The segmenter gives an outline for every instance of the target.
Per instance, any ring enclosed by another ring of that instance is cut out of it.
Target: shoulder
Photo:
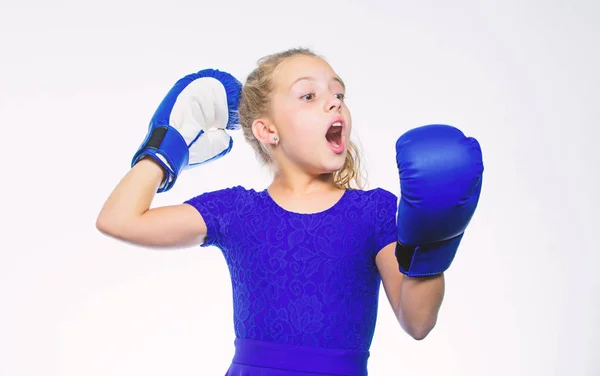
[[[251,201],[255,198],[260,196],[260,193],[253,189],[244,187],[245,186],[238,185],[211,191],[201,193],[185,201],[185,202],[194,206],[202,205],[219,206],[225,205],[226,206],[235,205],[240,201],[244,202],[249,200]]]
[[[381,187],[365,190],[352,190],[352,195],[354,195],[358,198],[377,204],[392,204],[396,205],[398,199],[395,194]]]
[[[372,190],[374,195],[381,201],[387,202],[392,201],[396,202],[398,200],[397,196],[393,193],[383,188],[376,188]]]
[[[397,210],[398,200],[397,196],[388,190],[380,187],[367,190],[357,190],[353,192],[357,202],[361,202],[361,206],[364,210],[364,211],[373,213],[375,222],[378,226],[382,223],[391,223],[395,221]]]
[[[204,192],[194,196],[194,198],[198,197],[209,196],[234,196],[232,195],[239,196],[246,196],[258,193],[254,189],[250,189],[240,185],[226,187],[225,188]]]
[[[363,226],[357,231],[363,231],[371,243],[370,247],[373,251],[375,257],[381,249],[395,241],[397,234],[396,220],[397,208],[397,198],[395,194],[383,188],[378,187],[373,189],[363,190],[353,190],[349,192],[349,197],[352,197],[352,202],[356,204],[350,211],[363,213],[360,216]]]

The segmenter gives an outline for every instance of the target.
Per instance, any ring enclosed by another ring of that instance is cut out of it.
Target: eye
[[[306,94],[300,98],[302,98],[305,99],[309,101],[313,99],[314,99],[314,93],[308,93],[310,94]]]
[[[336,94],[336,97],[341,101],[343,101],[345,98],[345,94],[341,93],[337,93],[339,94]]]

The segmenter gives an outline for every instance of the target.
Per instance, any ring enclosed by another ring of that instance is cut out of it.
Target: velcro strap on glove
[[[152,157],[165,168],[166,178],[161,185],[158,192],[163,192],[168,190],[172,187],[180,173],[187,164],[189,156],[189,151],[186,143],[184,139],[178,131],[170,126],[162,126],[151,129],[139,150],[134,156],[132,162],[132,166],[136,164],[140,159],[146,156]]]

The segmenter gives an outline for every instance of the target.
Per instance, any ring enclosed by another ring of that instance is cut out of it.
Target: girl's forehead
[[[313,81],[316,80],[324,80],[328,81],[333,80],[339,81],[343,86],[343,84],[331,66],[321,58],[308,56],[297,56],[289,58],[279,66],[273,77],[275,85],[284,90],[291,87],[297,82],[303,80]]]

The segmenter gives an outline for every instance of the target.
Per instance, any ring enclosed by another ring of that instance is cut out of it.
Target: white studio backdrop
[[[597,240],[599,101],[599,2],[590,1],[326,1],[285,2],[269,1],[198,1],[146,2],[134,0],[82,2],[4,1],[0,7],[0,112],[4,169],[1,192],[2,239],[0,265],[0,376],[223,375],[233,354],[231,287],[227,268],[218,248],[154,251],[131,246],[102,236],[95,228],[95,219],[106,197],[129,168],[130,159],[145,136],[150,115],[175,81],[186,74],[208,67],[229,71],[243,81],[260,56],[292,47],[306,46],[325,56],[346,82],[356,139],[364,156],[371,188],[383,187],[399,195],[398,174],[395,163],[395,140],[409,128],[431,123],[453,124],[481,142],[486,170],[480,205],[447,278],[447,291],[437,327],[424,341],[414,341],[399,328],[383,292],[370,363],[371,375],[542,376],[590,376],[600,374],[598,320],[600,316],[599,261]],[[203,192],[239,184],[264,189],[270,179],[238,132],[232,153],[214,163],[186,172],[172,191],[157,196],[154,206],[178,203]]]

